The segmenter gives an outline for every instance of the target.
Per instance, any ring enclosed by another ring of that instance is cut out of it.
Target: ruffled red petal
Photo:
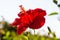
[[[37,8],[33,11],[35,11],[41,16],[45,16],[46,15],[46,11],[39,8]]]
[[[29,28],[36,29],[40,28],[44,25],[45,21],[45,18],[43,17],[40,16],[36,17],[30,25]]]
[[[18,25],[17,28],[17,34],[21,34],[28,28],[27,25],[22,23],[23,24]]]
[[[29,14],[24,14],[24,15],[20,17],[20,22],[22,23],[29,24],[28,15]]]
[[[16,18],[14,22],[9,25],[14,26],[15,26],[20,24],[20,18]]]

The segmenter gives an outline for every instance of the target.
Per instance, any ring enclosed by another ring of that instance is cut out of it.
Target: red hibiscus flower
[[[24,9],[21,4],[20,9],[21,7],[21,12],[17,15],[20,17],[15,19],[15,20],[11,25],[13,26],[17,26],[17,33],[20,34],[25,31],[28,27],[32,29],[36,29],[40,28],[44,25],[45,21],[44,15],[45,16],[46,15],[46,11],[39,8],[34,9],[32,10],[30,9],[26,11]]]

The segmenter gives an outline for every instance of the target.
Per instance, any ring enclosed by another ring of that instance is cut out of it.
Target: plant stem
[[[35,28],[34,30],[34,36],[35,34]]]

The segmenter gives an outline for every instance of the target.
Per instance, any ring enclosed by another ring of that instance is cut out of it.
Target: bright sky
[[[52,32],[55,32],[57,36],[57,37],[60,37],[60,22],[58,21],[58,17],[59,15],[56,15],[56,16],[48,16],[48,14],[50,14],[51,12],[55,12],[55,11],[59,13],[59,10],[58,7],[53,3],[52,0],[0,0],[0,22],[2,20],[1,16],[3,16],[7,22],[8,21],[8,22],[13,22],[14,19],[18,17],[17,14],[21,11],[19,10],[19,5],[23,5],[24,6],[25,10],[28,10],[29,9],[41,8],[43,9],[46,10],[47,14],[45,17],[46,18],[46,22],[45,25],[41,28],[38,31],[41,31],[42,32],[42,30],[45,30],[45,31],[47,33],[48,30],[47,30],[47,26],[49,26],[51,28]],[[60,4],[60,0],[58,0]],[[32,32],[34,32],[32,31]],[[36,30],[37,31],[37,30]]]

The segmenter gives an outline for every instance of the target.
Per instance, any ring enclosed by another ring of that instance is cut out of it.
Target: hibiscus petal
[[[44,9],[41,13],[40,11],[40,16],[46,16],[46,11]]]
[[[29,28],[36,29],[40,28],[44,25],[45,21],[45,18],[40,16],[39,16],[35,18],[33,22],[29,25]]]
[[[19,12],[18,14],[19,18],[23,13],[21,12]]]
[[[18,25],[17,28],[17,34],[21,34],[22,33],[28,28],[27,25],[22,23],[23,24]]]
[[[17,26],[16,25],[20,24],[20,18],[16,18],[14,22],[9,25],[13,26]]]
[[[20,20],[21,18],[20,22],[23,23],[29,24],[28,15],[26,14],[20,17]]]
[[[45,16],[46,15],[46,11],[39,8],[37,8],[33,11],[35,11],[39,14],[41,15],[39,16]]]

